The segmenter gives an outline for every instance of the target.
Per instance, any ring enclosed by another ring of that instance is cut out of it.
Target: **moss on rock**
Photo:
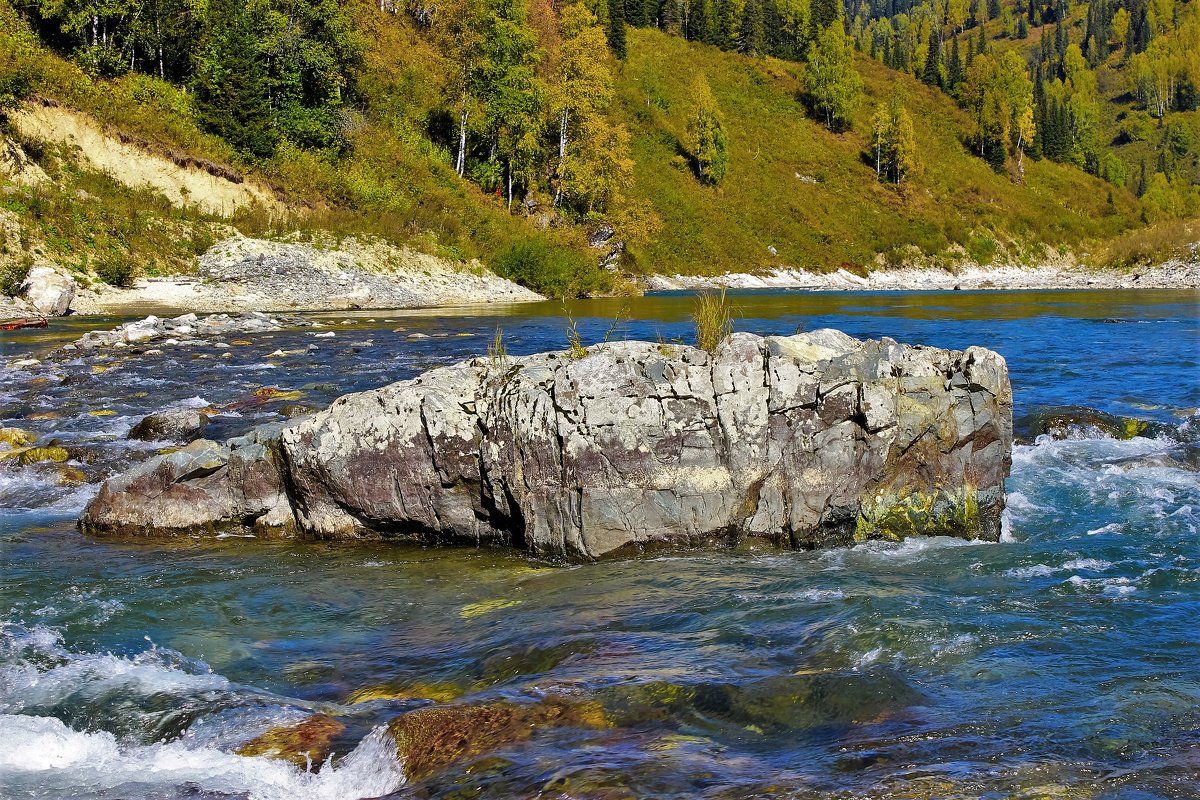
[[[937,489],[930,491],[916,490],[905,492],[880,492],[875,495],[872,502],[863,502],[856,520],[854,538],[859,543],[873,538],[899,542],[911,536],[946,535],[972,539],[979,525],[980,515],[978,492],[970,483],[951,490]]]
[[[414,700],[425,699],[443,703],[450,702],[463,695],[465,691],[462,686],[447,681],[415,682],[398,681],[390,683],[374,685],[361,688],[351,693],[346,702],[351,705],[381,700]]]
[[[332,750],[333,739],[345,729],[344,724],[325,714],[316,714],[294,725],[272,728],[241,746],[236,752],[241,756],[262,757],[285,761],[306,769],[310,767],[317,768],[327,759]]]
[[[23,429],[12,427],[0,427],[0,444],[5,444],[12,448],[22,448],[33,444],[37,440],[37,435]]]
[[[27,447],[4,451],[0,451],[0,461],[11,460],[23,466],[46,462],[59,463],[66,461],[71,457],[66,449],[56,446],[47,446],[45,447]]]

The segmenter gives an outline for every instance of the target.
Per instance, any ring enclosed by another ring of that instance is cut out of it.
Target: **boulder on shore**
[[[736,333],[712,354],[685,346],[632,342],[598,344],[577,360],[564,353],[468,361],[372,391],[344,396],[316,415],[263,427],[223,445],[202,440],[108,480],[82,514],[81,529],[90,534],[131,536],[242,530],[325,539],[390,538],[433,544],[504,544],[550,558],[587,559],[658,545],[730,544],[757,541],[781,547],[812,548],[868,539],[940,534],[998,540],[1012,440],[1012,400],[1006,365],[999,354],[975,346],[963,352],[856,339],[830,329],[785,338]]]
[[[40,313],[47,316],[62,316],[68,313],[71,303],[75,297],[77,286],[72,277],[49,266],[34,266],[29,271],[21,287],[21,291],[27,303]]]

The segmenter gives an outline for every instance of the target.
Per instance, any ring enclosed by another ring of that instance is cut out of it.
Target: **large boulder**
[[[287,424],[278,423],[223,446],[202,441],[108,481],[80,519],[87,533],[164,534],[245,526],[324,539],[401,538],[428,543],[502,543],[553,558],[586,559],[653,546],[755,542],[797,549],[926,533],[997,540],[1012,439],[1011,392],[1004,360],[992,351],[974,347],[962,352],[851,338],[837,331],[823,330],[790,337],[729,336],[713,354],[688,347],[629,342],[593,346],[582,359],[557,352],[510,359],[477,359],[367,392],[342,397],[325,411]],[[174,461],[201,447],[212,465],[198,475]]]
[[[63,316],[69,311],[71,303],[74,299],[77,287],[75,281],[69,276],[49,266],[34,266],[29,271],[21,288],[25,300],[39,313],[49,316]]]
[[[169,441],[190,442],[200,437],[207,423],[207,416],[194,408],[179,408],[150,414],[140,420],[129,432],[128,438],[145,441]]]

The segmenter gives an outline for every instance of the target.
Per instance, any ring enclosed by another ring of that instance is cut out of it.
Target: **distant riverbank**
[[[1172,261],[1143,268],[1120,270],[1051,265],[1038,267],[967,267],[954,272],[933,268],[904,268],[873,271],[864,277],[842,269],[829,273],[818,273],[800,269],[782,269],[760,274],[736,273],[714,276],[653,275],[643,283],[647,291],[690,290],[712,288],[748,289],[805,289],[829,291],[864,291],[1068,289],[1200,289],[1200,261]]]

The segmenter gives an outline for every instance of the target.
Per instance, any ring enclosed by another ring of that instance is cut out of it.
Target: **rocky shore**
[[[853,338],[825,329],[789,337],[729,336],[713,354],[689,347],[638,342],[598,344],[576,359],[565,353],[475,359],[369,392],[344,396],[323,412],[293,422],[269,424],[223,444],[201,439],[108,480],[81,516],[81,529],[92,535],[142,536],[239,532],[327,539],[403,539],[430,544],[502,544],[552,559],[585,560],[658,546],[750,544],[809,549],[867,539],[939,534],[997,540],[1012,439],[1011,391],[1004,359],[980,347],[960,352]]]
[[[876,269],[864,277],[842,269],[828,273],[811,272],[801,269],[781,269],[762,274],[734,273],[716,276],[653,275],[644,281],[644,288],[649,291],[712,289],[801,289],[827,291],[993,290],[1090,289],[1200,289],[1200,262],[1194,259],[1189,261],[1173,261],[1131,270],[1096,269],[1074,265],[1029,267],[992,266],[970,266],[955,271],[927,268]]]
[[[274,312],[428,307],[541,301],[542,297],[477,265],[451,263],[440,258],[381,243],[349,239],[338,242],[302,243],[235,237],[216,244],[200,257],[195,275],[144,279],[128,290],[99,285],[79,292],[72,306],[77,313],[94,314],[143,309],[205,313],[253,311]]]

